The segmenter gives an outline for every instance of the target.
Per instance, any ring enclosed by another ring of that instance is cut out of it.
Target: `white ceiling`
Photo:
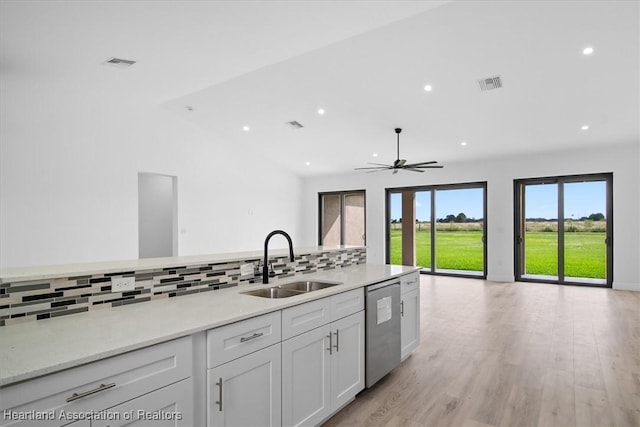
[[[214,144],[223,141],[264,157],[265,161],[304,176],[348,172],[369,162],[389,163],[395,159],[395,127],[402,127],[400,154],[411,162],[437,160],[444,164],[473,159],[609,144],[639,141],[640,56],[639,3],[626,1],[452,1],[251,1],[247,2],[117,1],[1,1],[0,73],[72,87],[88,87],[152,105],[160,105],[212,132]],[[500,74],[504,88],[483,93],[475,80]],[[111,68],[100,64],[112,56],[138,61],[129,69]],[[284,123],[295,119],[306,127],[291,131]],[[595,54],[586,57],[581,53],[585,46],[594,46]],[[429,94],[422,89],[427,82],[434,87]],[[327,113],[321,117],[316,111],[321,106]]]

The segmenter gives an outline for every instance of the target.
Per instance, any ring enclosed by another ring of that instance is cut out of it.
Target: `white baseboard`
[[[515,280],[514,276],[510,276],[492,275],[488,275],[487,278],[488,281],[503,282],[514,282]]]
[[[625,290],[636,291],[640,291],[640,283],[624,282],[622,282],[614,281],[612,287],[616,290]]]

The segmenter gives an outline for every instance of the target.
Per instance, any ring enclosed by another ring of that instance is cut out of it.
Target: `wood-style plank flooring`
[[[594,288],[527,283],[499,283],[476,280],[422,275],[421,280],[421,345],[406,361],[372,388],[364,391],[350,404],[328,421],[324,426],[510,426],[640,426],[640,292]]]

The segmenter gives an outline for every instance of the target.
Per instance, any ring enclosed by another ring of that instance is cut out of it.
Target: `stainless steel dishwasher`
[[[387,374],[401,362],[401,321],[400,317],[401,291],[399,279],[394,279],[366,287],[366,323],[365,382],[366,388],[370,387]]]

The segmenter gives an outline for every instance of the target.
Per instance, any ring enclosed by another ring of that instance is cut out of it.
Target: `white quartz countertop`
[[[93,274],[115,273],[126,271],[152,270],[178,266],[185,266],[238,261],[253,259],[262,259],[264,251],[246,251],[229,253],[153,258],[114,261],[25,267],[17,267],[0,269],[0,283],[5,283],[79,276]],[[363,246],[316,246],[312,247],[294,247],[294,254],[312,254],[357,248]],[[269,257],[280,257],[289,255],[288,249],[269,249]]]
[[[414,267],[372,264],[359,265],[288,278],[277,283],[281,284],[302,280],[319,280],[342,283],[341,285],[282,299],[271,299],[239,294],[247,290],[276,285],[246,285],[209,292],[135,304],[7,326],[0,328],[0,386],[4,386],[155,344],[220,326],[385,280],[419,270]]]

